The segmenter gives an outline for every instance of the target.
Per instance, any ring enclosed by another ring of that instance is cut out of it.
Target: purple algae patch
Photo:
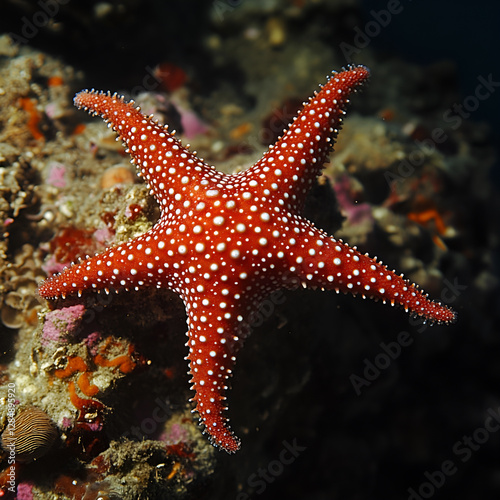
[[[46,316],[43,328],[42,339],[42,344],[46,346],[53,342],[62,343],[60,342],[66,343],[69,337],[73,337],[77,334],[85,313],[85,307],[80,304],[67,307],[49,312]]]

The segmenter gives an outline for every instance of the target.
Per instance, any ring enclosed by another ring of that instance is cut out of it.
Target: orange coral
[[[436,208],[431,208],[420,211],[411,212],[407,214],[408,219],[413,221],[421,225],[427,225],[431,220],[434,224],[434,227],[438,234],[433,234],[432,237],[434,243],[440,248],[444,250],[447,249],[446,245],[439,235],[443,235],[447,232],[447,227],[442,217],[439,213]]]
[[[81,372],[77,380],[77,384],[75,385],[74,380],[67,383],[71,401],[76,408],[81,409],[88,401],[79,397],[76,392],[76,386],[77,385],[83,394],[89,397],[93,397],[97,395],[99,391],[99,387],[93,384],[90,379],[92,371],[88,364],[79,356],[73,356],[68,359],[67,366],[63,369],[55,370],[55,376],[62,379],[67,378],[76,373]],[[129,345],[127,354],[121,355],[111,359],[106,358],[102,355],[112,342],[112,338],[108,337],[98,353],[92,359],[93,363],[98,366],[107,367],[118,367],[121,373],[126,374],[132,372],[136,365],[133,355],[135,349],[132,344]]]
[[[68,390],[72,404],[78,409],[81,409],[86,406],[86,402],[89,401],[79,397],[76,391],[76,387],[74,382],[70,381],[68,384]]]
[[[55,371],[55,375],[59,378],[66,378],[77,372],[82,372],[78,379],[78,386],[84,395],[91,397],[94,396],[100,391],[98,387],[90,383],[89,376],[89,368],[85,361],[80,356],[70,357],[66,368]],[[74,386],[73,382],[70,383]]]
[[[107,351],[110,346],[121,347],[121,344],[117,342],[109,335],[105,340],[103,345],[101,346],[100,351],[94,358],[96,365],[107,367],[118,366],[120,371],[125,374],[131,372],[135,368],[136,364],[133,358],[133,355],[135,348],[133,344],[129,345],[127,354],[125,355],[118,356],[112,359],[104,358],[103,354]]]
[[[64,83],[64,81],[62,77],[57,75],[54,75],[48,79],[47,83],[49,87],[55,87],[62,86]]]
[[[444,234],[446,231],[446,226],[441,215],[440,215],[436,209],[429,209],[418,212],[413,212],[408,214],[408,218],[413,221],[424,225],[430,221],[434,221],[435,227],[439,234]]]
[[[232,129],[229,134],[232,139],[237,140],[248,134],[252,129],[252,124],[248,122],[244,122],[244,123]]]
[[[73,130],[73,135],[77,135],[83,133],[86,128],[86,125],[84,124],[77,124]]]
[[[135,368],[136,364],[131,357],[130,357],[134,350],[132,344],[129,348],[129,353],[125,355],[119,356],[110,360],[103,357],[102,355],[98,354],[95,356],[94,361],[97,365],[105,367],[112,367],[117,366],[122,373],[126,374],[131,372]]]
[[[99,391],[98,386],[94,385],[90,382],[89,376],[89,372],[85,371],[79,376],[78,381],[78,385],[82,392],[87,396],[92,397],[96,395]]]
[[[23,97],[18,100],[21,108],[27,112],[29,117],[27,125],[29,130],[35,139],[43,141],[45,138],[38,126],[40,121],[41,121],[41,117],[36,107],[35,101],[27,97]]]
[[[71,403],[78,411],[78,416],[73,427],[68,435],[67,446],[74,448],[76,453],[83,459],[88,460],[96,456],[108,446],[107,436],[104,432],[104,414],[107,406],[94,398],[100,391],[99,387],[92,383],[91,377],[96,366],[118,368],[122,374],[130,373],[140,361],[134,359],[135,348],[132,344],[128,345],[127,353],[110,359],[104,355],[110,347],[120,348],[123,352],[124,344],[108,336],[101,346],[98,353],[92,356],[87,363],[81,356],[72,356],[68,358],[67,366],[63,369],[55,370],[54,375],[62,380],[79,373],[76,383],[73,379],[68,381],[68,390]],[[83,394],[90,399],[79,397],[78,390]]]
[[[69,358],[66,368],[55,371],[55,375],[59,378],[66,378],[79,371],[84,372],[88,370],[87,364],[85,362],[81,357],[77,356]]]

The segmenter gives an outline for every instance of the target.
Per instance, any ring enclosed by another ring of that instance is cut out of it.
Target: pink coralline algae
[[[48,275],[51,275],[56,273],[60,273],[66,266],[67,268],[67,264],[59,262],[55,256],[51,255],[44,263],[42,266],[42,270]]]
[[[92,355],[96,355],[98,351],[97,350],[98,344],[102,338],[102,336],[100,332],[93,332],[91,333],[85,337],[85,341],[84,341],[89,350],[89,351]]]
[[[46,316],[43,328],[42,340],[42,344],[46,346],[53,342],[58,343],[63,342],[67,342],[69,336],[75,336],[85,314],[85,307],[81,304],[67,307],[49,312]]]
[[[104,227],[96,230],[93,235],[93,237],[98,243],[102,243],[104,244],[109,242],[113,239],[114,235],[113,233],[108,227]]]
[[[68,430],[72,428],[74,424],[74,422],[71,418],[67,417],[63,417],[62,422],[60,426],[60,428],[64,431]]]
[[[27,482],[22,482],[18,484],[17,489],[17,500],[33,500],[32,484]]]
[[[62,164],[57,162],[50,163],[48,175],[46,181],[47,184],[58,188],[64,188],[66,185],[65,173],[66,171],[66,166]]]
[[[363,202],[359,203],[353,198],[349,176],[344,174],[337,179],[336,180],[333,186],[337,199],[339,205],[342,212],[347,218],[347,223],[352,226],[367,221],[373,222],[372,210],[370,204]]]
[[[173,423],[167,432],[163,433],[160,437],[160,440],[165,442],[167,445],[171,445],[176,444],[182,442],[187,442],[189,439],[189,434],[185,427],[177,423]]]
[[[198,135],[206,133],[208,131],[208,127],[198,116],[195,112],[187,108],[180,103],[176,103],[176,107],[180,114],[183,131],[183,135],[188,139],[192,139]]]

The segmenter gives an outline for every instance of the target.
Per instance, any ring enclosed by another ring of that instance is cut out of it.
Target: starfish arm
[[[51,277],[44,281],[39,288],[38,292],[41,297],[48,298],[64,297],[76,294],[81,295],[84,290],[102,290],[106,291],[124,289],[128,290],[151,286],[175,288],[175,284],[170,281],[171,273],[171,259],[166,249],[163,253],[165,246],[164,240],[155,238],[153,229],[131,241],[115,247],[109,248],[105,252],[89,257],[83,262],[73,264],[65,269],[59,274]],[[163,257],[161,263],[158,253],[160,249]]]
[[[292,254],[293,260],[290,266],[301,280],[309,287],[318,287],[370,298],[402,306],[406,311],[432,322],[443,323],[450,323],[454,321],[456,316],[454,311],[440,303],[430,300],[425,292],[419,289],[417,285],[388,269],[382,262],[358,251],[355,247],[351,247],[341,240],[330,237],[321,231],[308,225],[295,239],[297,251]]]
[[[300,210],[312,184],[321,172],[324,163],[327,159],[332,145],[340,130],[350,95],[369,78],[369,70],[363,66],[352,66],[348,70],[332,74],[327,83],[311,97],[278,142],[269,149],[258,163],[245,172],[247,176],[260,182],[262,171],[266,172],[267,185],[272,185],[280,197],[284,197],[291,208]]]
[[[224,290],[216,286],[209,289],[208,286],[193,284],[192,288],[180,293],[186,305],[188,317],[188,341],[189,353],[187,357],[189,359],[192,389],[196,392],[192,400],[197,404],[193,412],[197,412],[213,444],[230,453],[236,452],[240,447],[240,442],[229,426],[229,419],[223,415],[227,408],[225,395],[235,362],[236,356],[251,328],[247,321],[249,314],[258,298],[245,297],[237,300],[232,292],[224,296]]]
[[[163,213],[167,208],[171,211],[184,206],[185,200],[199,195],[198,191],[200,183],[210,189],[210,185],[222,178],[223,174],[218,172],[185,147],[168,131],[168,127],[160,125],[153,119],[142,114],[139,107],[135,107],[134,102],[125,102],[123,97],[113,94],[95,91],[84,90],[75,95],[74,102],[79,109],[83,108],[93,115],[100,115],[118,134],[125,144],[134,164],[139,168],[139,175],[145,178]]]

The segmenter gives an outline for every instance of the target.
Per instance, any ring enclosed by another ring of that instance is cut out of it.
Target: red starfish
[[[185,303],[188,316],[188,355],[197,411],[213,443],[230,452],[238,451],[241,442],[233,434],[224,415],[226,385],[244,338],[249,334],[248,315],[266,295],[280,288],[296,288],[299,284],[362,295],[403,306],[406,310],[427,320],[447,323],[454,320],[456,313],[439,303],[433,302],[419,289],[375,260],[318,229],[301,215],[307,193],[319,174],[341,125],[350,94],[369,77],[366,67],[358,66],[333,75],[325,85],[309,100],[279,141],[266,152],[260,161],[244,172],[228,175],[219,172],[189,151],[163,127],[119,96],[93,91],[82,91],[74,98],[76,106],[103,117],[120,136],[161,207],[161,217],[154,227],[143,235],[72,266],[42,284],[38,292],[45,298],[63,297],[86,290],[137,289],[144,287],[167,287],[179,294]]]

